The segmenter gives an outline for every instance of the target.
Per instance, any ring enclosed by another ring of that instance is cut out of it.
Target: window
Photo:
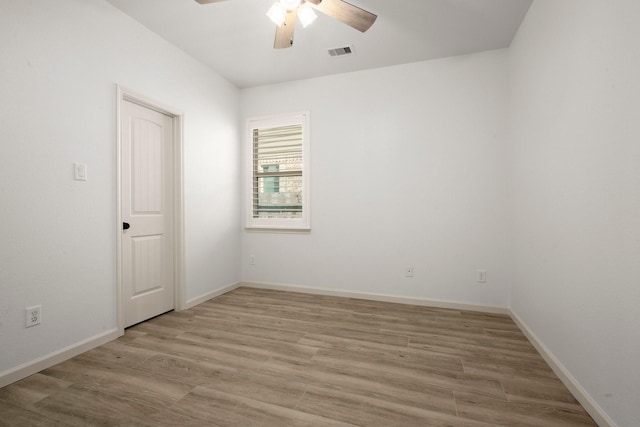
[[[248,151],[247,159],[249,174],[249,202],[247,208],[247,228],[292,229],[306,230],[310,228],[309,195],[309,155],[308,112],[281,116],[248,120]]]

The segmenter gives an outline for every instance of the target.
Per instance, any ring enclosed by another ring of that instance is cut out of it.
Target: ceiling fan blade
[[[295,9],[287,12],[284,23],[276,28],[276,32],[274,44],[274,49],[288,48],[292,46],[293,42],[293,35],[296,23],[297,18],[297,14]]]
[[[360,8],[342,0],[306,0],[311,6],[327,15],[332,17],[362,32],[366,31],[370,28],[377,18],[377,15]]]
[[[227,0],[194,0],[200,4],[204,4],[215,3],[225,1]]]

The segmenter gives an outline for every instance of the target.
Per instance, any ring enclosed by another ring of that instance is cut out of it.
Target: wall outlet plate
[[[405,277],[413,277],[414,271],[414,270],[413,266],[408,266],[404,268]]]
[[[41,305],[33,306],[25,309],[25,323],[27,328],[37,325],[41,323]]]

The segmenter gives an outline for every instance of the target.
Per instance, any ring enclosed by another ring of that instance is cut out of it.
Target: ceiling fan
[[[299,19],[304,28],[316,19],[315,10],[319,11],[352,27],[362,32],[367,31],[377,19],[376,15],[342,0],[279,0],[271,6],[267,14],[277,26],[274,44],[274,48],[278,49],[291,47],[293,43],[293,35],[297,19]],[[226,0],[196,0],[200,4],[216,3]]]

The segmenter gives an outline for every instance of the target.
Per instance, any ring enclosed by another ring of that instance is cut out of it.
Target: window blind
[[[274,218],[285,219],[302,217],[303,179],[303,137],[301,124],[289,125],[259,129],[253,128],[253,218]]]

